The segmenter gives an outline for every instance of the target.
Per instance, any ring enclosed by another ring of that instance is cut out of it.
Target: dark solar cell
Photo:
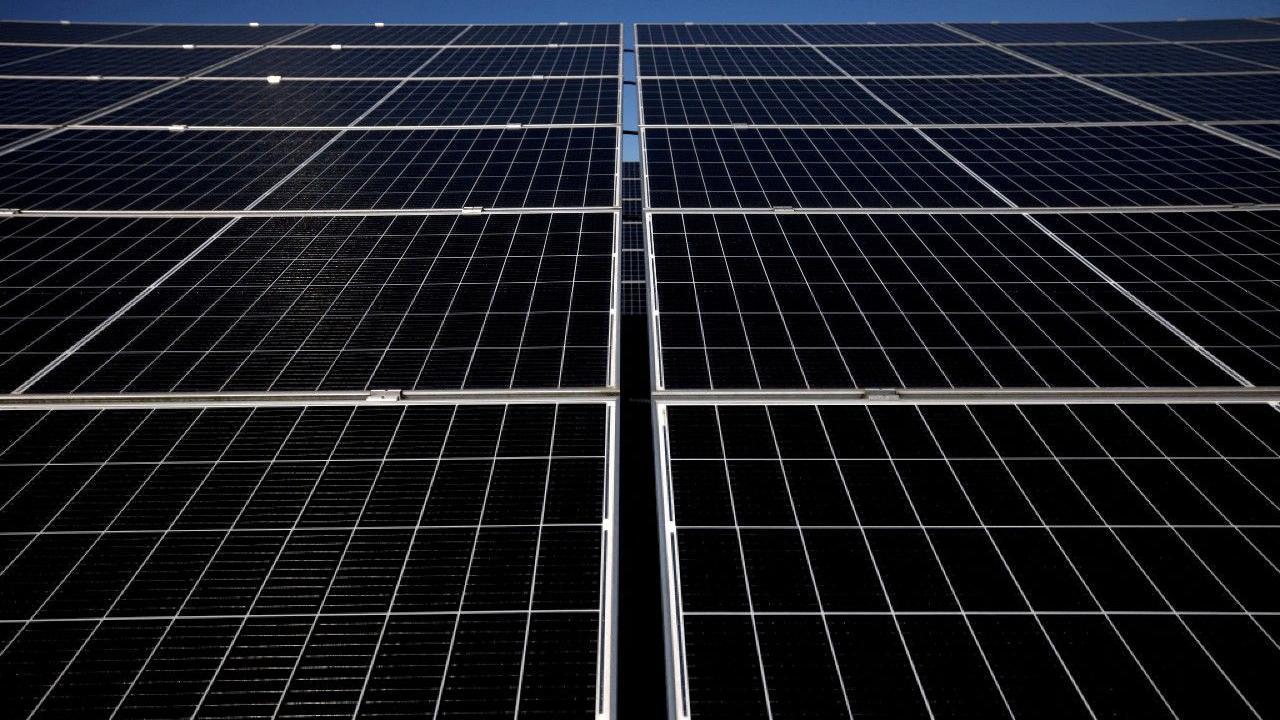
[[[822,52],[846,72],[855,76],[912,76],[1043,74],[1047,71],[989,47],[975,46],[902,46],[870,47],[823,47]]]
[[[1041,216],[1041,221],[1058,236],[1191,337],[1257,385],[1280,385],[1280,213],[1215,213],[1119,214]]]
[[[273,75],[285,77],[339,77],[396,78],[409,76],[438,52],[435,48],[388,49],[384,48],[346,48],[342,49],[268,48],[217,70],[209,75],[221,77],[243,77],[262,78]]]
[[[1132,103],[1093,89],[1069,78],[1047,77],[1043,78],[883,80],[865,80],[867,89],[914,123],[976,123],[999,124],[1048,122],[1094,122],[1163,120],[1167,118]]]
[[[1159,39],[1178,41],[1205,40],[1227,40],[1280,39],[1280,25],[1245,19],[1225,19],[1223,20],[1132,22],[1106,23],[1110,27]]]
[[[805,43],[784,25],[736,24],[666,24],[637,24],[636,29],[636,44],[664,44],[687,45],[703,44],[716,45],[796,45]]]
[[[602,526],[612,494],[605,437],[611,409],[598,404],[418,405],[381,409],[336,407],[78,412],[5,412],[3,423],[28,426],[20,441],[0,461],[10,464],[53,455],[51,464],[1,466],[6,477],[27,481],[5,485],[5,642],[0,657],[7,673],[6,704],[10,712],[89,715],[175,713],[187,716],[314,715],[318,705],[347,717],[430,716],[438,709],[478,715],[594,716],[597,696],[607,692],[611,622],[605,589],[612,537]]]
[[[285,45],[329,45],[334,44],[355,45],[444,45],[456,38],[466,29],[467,25],[387,25],[380,27],[369,25],[329,25],[315,27],[280,44]]]
[[[10,153],[0,154],[0,207],[31,209],[136,210],[243,209],[316,150],[332,134],[324,132],[201,131],[192,132],[67,130]]]
[[[243,49],[223,48],[127,48],[81,47],[5,65],[2,73],[6,75],[39,75],[80,77],[95,76],[136,77],[177,77],[189,75],[243,52]]]
[[[1174,112],[1199,120],[1263,120],[1280,119],[1280,75],[1212,75],[1104,78],[1103,84]]]
[[[1280,161],[1193,127],[1179,126],[930,130],[926,132],[964,164],[1019,206],[1077,206],[1208,205],[1280,201]]]
[[[1280,124],[1240,124],[1219,126],[1219,129],[1227,131],[1256,143],[1268,146],[1280,151]]]
[[[88,23],[76,23],[66,24],[46,22],[18,22],[6,21],[0,23],[0,42],[27,43],[74,44],[93,42],[111,38],[123,42],[127,41],[127,36],[149,26],[143,25],[127,25]]]
[[[797,406],[707,406],[669,406],[661,430],[672,443],[663,478],[666,568],[677,602],[669,605],[676,658],[676,703],[688,702],[692,717],[1007,717],[1090,717],[1193,716],[1203,711],[1235,717],[1265,716],[1276,710],[1276,697],[1259,666],[1280,663],[1267,620],[1280,584],[1273,532],[1278,498],[1269,480],[1280,471],[1274,409],[1261,405]]]
[[[1052,240],[1030,221],[1018,215],[659,215],[651,217],[651,238],[655,259],[662,387],[680,389],[895,387],[1050,387],[1231,385],[1231,378]]]
[[[1165,73],[1245,71],[1262,69],[1258,65],[1196,50],[1183,45],[1149,43],[1125,45],[1052,45],[1020,46],[1016,48],[1018,52],[1068,72],[1082,74]]]
[[[93,125],[208,126],[345,126],[371,107],[397,85],[391,81],[285,81],[279,84],[254,81],[211,80],[187,82],[94,120]]]
[[[265,200],[261,209],[385,209],[486,207],[605,207],[614,206],[617,141],[615,128],[510,129],[502,130],[349,131],[307,165],[307,171],[292,178]]]
[[[44,55],[64,51],[68,48],[43,46],[0,46],[0,73],[7,73],[7,67],[11,64],[38,55]]]
[[[1120,31],[1095,23],[1062,23],[1046,22],[1044,23],[962,23],[952,24],[956,28],[989,41],[1000,43],[1075,42],[1132,42],[1142,39],[1130,33]]]
[[[43,131],[30,129],[0,129],[0,147],[3,147]]]
[[[260,45],[273,42],[284,36],[302,29],[303,25],[266,25],[255,27],[247,25],[160,25],[120,38],[119,42],[132,44],[175,45],[193,44],[198,45]]]
[[[639,72],[645,76],[839,76],[841,71],[813,50],[800,47],[662,47],[642,46],[637,49]]]
[[[937,25],[923,24],[825,24],[793,25],[789,26],[808,42],[818,45],[829,44],[887,44],[910,43],[968,43],[969,39]]]
[[[620,50],[616,47],[536,47],[532,48],[469,48],[444,50],[415,75],[419,77],[487,77],[544,75],[549,76],[616,76],[620,74]]]
[[[57,124],[71,121],[84,115],[104,108],[160,85],[155,81],[13,80],[0,80],[0,122],[8,124]]]
[[[0,222],[0,349],[0,390],[7,392],[16,388],[179,262],[228,221],[224,220],[180,220],[11,218]]]
[[[1249,69],[1271,69],[1280,68],[1280,42],[1238,42],[1236,43],[1218,43],[1189,45],[1191,47],[1221,55],[1226,55],[1266,66],[1265,68],[1253,67]]]
[[[114,392],[239,391],[591,387],[607,384],[615,216],[604,213],[303,219],[243,220],[34,386],[40,391]]]
[[[619,110],[619,82],[612,78],[574,79],[410,82],[404,85],[378,106],[362,123],[368,125],[424,125],[479,124],[500,125],[508,123],[577,124],[617,123]]]
[[[841,80],[689,80],[646,80],[642,86],[644,122],[649,125],[674,124],[719,124],[740,123],[763,124],[893,124],[901,121],[854,82]]]
[[[662,208],[735,208],[976,207],[1004,205],[993,194],[913,131],[858,129],[648,129],[645,138],[650,206]]]
[[[564,24],[526,25],[472,25],[454,44],[463,45],[500,45],[577,44],[619,44],[621,27],[617,24]]]

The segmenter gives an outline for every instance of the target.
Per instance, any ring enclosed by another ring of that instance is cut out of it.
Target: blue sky
[[[310,0],[305,2],[273,0],[203,0],[0,0],[0,17],[8,19],[49,19],[182,22],[490,22],[601,21],[635,22],[652,21],[870,21],[1105,20],[1269,16],[1280,16],[1280,0],[1075,0],[1047,3],[1024,0],[969,0],[963,3],[934,0],[737,0],[733,2],[692,2],[685,0],[527,0],[416,1]]]

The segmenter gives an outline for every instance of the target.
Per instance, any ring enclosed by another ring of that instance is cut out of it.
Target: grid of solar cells
[[[409,45],[442,46],[459,36],[466,26],[448,25],[387,25],[380,27],[372,25],[356,26],[331,25],[313,27],[306,32],[283,41],[280,45],[309,45],[328,46],[334,44],[358,46],[379,45]]]
[[[522,48],[498,48],[486,47],[446,49],[414,75],[418,77],[453,78],[484,78],[518,76],[618,76],[620,69],[619,49],[615,46],[524,47]]]
[[[676,389],[898,387],[1052,387],[1225,385],[1232,379],[1056,243],[1025,217],[1017,215],[799,215],[657,214],[651,218],[661,355],[660,387]]]
[[[607,385],[615,215],[537,214],[242,220],[34,386],[38,392],[135,392],[423,389],[588,387]]]
[[[862,44],[954,43],[967,43],[971,40],[937,25],[927,24],[891,24],[811,24],[789,25],[791,29],[807,42],[815,45]]]
[[[145,25],[124,25],[120,24],[28,22],[2,21],[0,25],[0,42],[56,44],[76,44],[102,41],[109,38],[126,41],[128,36],[149,27]]]
[[[50,47],[46,46],[0,46],[0,68],[37,55],[42,55],[59,52],[67,48]]]
[[[705,45],[791,45],[804,44],[802,40],[782,25],[732,24],[696,24],[676,25],[638,24],[635,30],[637,44]]]
[[[842,71],[854,76],[899,76],[1006,75],[1045,74],[1046,70],[989,47],[975,46],[876,46],[824,47],[820,51]]]
[[[1248,124],[1226,125],[1219,126],[1219,129],[1227,131],[1254,142],[1280,150],[1280,124],[1269,123],[1271,124]]]
[[[120,38],[119,42],[131,44],[170,45],[226,45],[255,46],[275,42],[285,36],[303,29],[303,25],[158,25]]]
[[[0,128],[0,148],[11,144],[34,135],[43,131],[28,129],[6,129]]]
[[[621,100],[617,78],[463,81],[427,81],[406,83],[385,99],[362,123],[366,125],[503,125],[509,123],[536,124],[616,124]]]
[[[333,135],[327,132],[207,131],[176,132],[133,130],[129,131],[67,130],[0,156],[0,206],[24,209],[109,210],[198,210],[243,209],[278,182]]]
[[[68,219],[17,217],[0,221],[0,366],[0,391],[11,392],[155,281],[226,224],[227,220],[195,220],[74,218]]]
[[[1272,480],[1280,471],[1280,425],[1268,405],[722,406],[666,406],[664,508],[669,579],[676,589],[671,641],[678,666],[677,707],[690,718],[843,717],[1270,717],[1280,710],[1272,678],[1280,659],[1273,615],[1280,592],[1277,494]]]
[[[1039,216],[1044,225],[1116,281],[1255,385],[1280,385],[1280,213],[1229,213],[1116,214]]]
[[[307,165],[307,171],[289,179],[262,202],[261,209],[381,209],[591,207],[612,207],[615,202],[617,128],[571,128],[482,130],[348,131]]]
[[[605,565],[612,539],[607,526],[613,496],[606,438],[612,407],[596,404],[416,405],[376,409],[344,407],[5,412],[4,493],[5,553],[0,662],[6,677],[6,707],[15,714],[305,716],[323,710],[348,716],[596,716],[609,635]]]
[[[1202,52],[1188,46],[1173,44],[1148,43],[1142,44],[1056,45],[1027,45],[1014,48],[1017,52],[1065,71],[1085,75],[1106,74],[1173,73],[1251,71],[1266,70],[1264,66],[1214,53]]]
[[[1109,87],[1193,119],[1225,121],[1234,120],[1268,120],[1280,118],[1280,74],[1206,75],[1106,78],[1100,81]]]
[[[1134,42],[1142,39],[1132,34],[1094,23],[956,23],[951,25],[957,29],[969,33],[985,40],[997,43],[1048,43],[1119,42]]]
[[[9,79],[0,81],[0,124],[58,124],[68,122],[92,112],[100,110],[159,86],[161,82],[153,81],[104,80],[100,81],[74,80],[31,80]]]
[[[1152,126],[932,129],[925,131],[958,160],[1018,206],[1080,207],[1086,206],[1210,205],[1280,202],[1280,160],[1189,125]]]
[[[535,45],[550,44],[573,45],[618,45],[621,37],[621,27],[617,24],[576,24],[563,23],[536,25],[531,24],[513,25],[472,25],[457,44],[468,45]]]
[[[1082,122],[1123,122],[1165,120],[1163,116],[1065,77],[1037,77],[1033,78],[963,79],[866,80],[864,85],[873,94],[913,123],[937,124],[964,123],[1000,124]]]
[[[671,129],[649,128],[645,136],[646,170],[648,176],[649,208],[798,208],[977,207],[1002,206],[998,198],[915,131],[883,129],[724,129],[702,128]]]
[[[810,48],[765,46],[709,47],[683,46],[638,46],[637,53],[639,73],[646,77],[739,76],[841,76],[840,70]]]
[[[1221,20],[1136,22],[1106,23],[1110,27],[1154,38],[1173,41],[1280,39],[1280,25],[1246,19],[1225,19]]]
[[[245,51],[237,48],[202,48],[186,49],[162,47],[137,47],[119,48],[97,47],[72,47],[59,52],[36,56],[29,59],[7,64],[0,70],[0,74],[9,76],[108,77],[179,77],[189,75],[201,69],[228,59]]]
[[[214,77],[263,78],[274,75],[289,78],[309,77],[328,78],[398,78],[410,75],[439,52],[439,48],[345,48],[340,50],[301,48],[266,48],[207,74]]]
[[[624,161],[622,165],[622,185],[621,194],[623,205],[621,239],[620,275],[623,313],[629,315],[642,315],[646,313],[646,268],[647,264],[642,205],[643,201],[643,184],[640,161]]]
[[[1280,42],[1241,42],[1239,43],[1219,43],[1195,45],[1189,46],[1203,50],[1236,58],[1265,66],[1266,67],[1253,69],[1280,69]]]
[[[183,83],[97,118],[86,124],[116,126],[168,126],[172,125],[242,127],[333,126],[344,127],[368,110],[397,86],[393,81],[284,81],[278,84],[225,80],[202,80]]]
[[[845,80],[744,80],[654,79],[644,82],[641,88],[645,123],[649,125],[693,125],[746,123],[768,125],[840,124],[899,124],[899,118],[854,82]]]

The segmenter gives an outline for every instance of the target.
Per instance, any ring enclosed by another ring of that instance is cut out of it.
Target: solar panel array
[[[154,26],[0,22],[0,304],[0,381],[7,398],[0,410],[0,666],[7,714],[101,716],[610,717],[613,713],[617,350],[620,258],[621,30],[620,25]]]
[[[673,718],[928,717],[1270,717],[1279,713],[1280,629],[1273,621],[1280,590],[1280,499],[1273,479],[1280,473],[1276,316],[1280,106],[1275,105],[1280,25],[1268,20],[1173,23],[854,25],[638,25],[637,49],[649,269],[671,714]]]

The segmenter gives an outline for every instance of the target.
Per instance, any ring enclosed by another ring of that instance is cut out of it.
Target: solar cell
[[[159,86],[160,82],[144,81],[28,80],[12,80],[0,80],[0,124],[58,124],[71,121],[89,113],[103,109],[128,98]]]
[[[0,24],[0,42],[60,44],[75,44],[101,41],[109,38],[124,41],[130,35],[150,26],[144,25],[134,25],[90,23],[19,22],[3,20]]]
[[[635,30],[637,44],[705,45],[797,45],[805,42],[783,25],[735,24],[637,24]]]
[[[954,23],[953,27],[992,42],[1001,43],[1044,43],[1055,42],[1071,43],[1094,42],[1132,42],[1141,39],[1133,34],[1095,23],[1073,23],[1038,22],[1034,23]]]
[[[39,130],[25,129],[6,129],[0,128],[0,149],[18,141],[32,136],[39,132],[44,132]]]
[[[444,50],[422,69],[415,73],[416,77],[457,78],[470,78],[543,75],[548,76],[618,76],[620,72],[620,49],[616,46],[590,47],[478,48],[461,48]]]
[[[1004,204],[992,193],[914,131],[870,129],[649,129],[645,130],[644,143],[650,208],[721,208],[1000,207]]]
[[[266,44],[274,42],[285,36],[303,29],[302,25],[159,25],[133,33],[117,40],[124,43],[150,45],[238,45],[249,46]]]
[[[362,123],[370,125],[501,125],[509,123],[538,124],[617,124],[620,104],[619,83],[615,78],[411,82],[402,86],[383,101]]]
[[[1261,66],[1221,55],[1202,52],[1185,45],[1149,43],[1145,44],[1064,45],[1036,45],[1018,46],[1015,51],[1065,71],[1080,74],[1109,74],[1215,72],[1261,70]]]
[[[61,52],[69,49],[64,47],[33,46],[6,45],[8,46],[0,46],[0,68],[34,56]]]
[[[243,219],[35,385],[36,392],[136,392],[530,388],[603,386],[608,383],[615,214],[559,214]]]
[[[1021,215],[932,215],[661,215],[651,217],[661,361],[660,387],[676,389],[943,387],[1051,387],[1231,385],[1235,381]]]
[[[1280,125],[1272,124],[1239,124],[1237,125],[1227,125],[1219,126],[1219,129],[1227,131],[1254,142],[1280,150]]]
[[[456,44],[467,45],[538,45],[545,44],[578,45],[595,44],[616,46],[620,40],[620,25],[611,23],[598,24],[562,23],[562,24],[472,25]]]
[[[853,76],[919,76],[1044,74],[1045,70],[989,47],[977,46],[865,46],[861,47],[826,47],[821,51],[844,71]]]
[[[935,129],[925,131],[958,160],[1018,206],[1084,207],[1091,206],[1204,205],[1275,202],[1280,199],[1280,161],[1192,126],[1155,126]]]
[[[1101,82],[1110,87],[1166,109],[1197,120],[1261,120],[1280,119],[1280,74],[1208,75],[1104,78]]]
[[[225,224],[226,220],[172,220],[83,218],[65,219],[16,217],[0,221],[0,371],[0,392],[13,390],[178,263]]]
[[[285,81],[278,84],[269,84],[261,81],[201,80],[181,84],[93,120],[89,125],[196,126],[282,127],[291,126],[345,126],[369,109],[397,85],[391,81]]]
[[[649,125],[696,125],[741,123],[762,124],[900,124],[897,116],[853,82],[841,80],[739,80],[656,79],[645,81],[641,87],[645,123]]]
[[[1086,214],[1040,217],[1045,225],[1104,272],[1256,385],[1280,385],[1280,256],[1280,213],[1242,213]]]
[[[198,132],[67,130],[0,156],[0,207],[52,210],[191,210],[244,209],[333,136],[326,132],[203,131]]]
[[[1275,69],[1280,68],[1280,42],[1228,42],[1220,43],[1189,45],[1191,47],[1221,55],[1225,55],[1264,65],[1268,69]],[[1265,69],[1256,67],[1252,69]]]
[[[875,80],[864,81],[868,90],[914,123],[976,123],[999,124],[1024,123],[1145,121],[1167,119],[1132,103],[1093,89],[1070,78],[1045,77],[1040,78]]]
[[[1258,405],[717,406],[708,404],[664,407],[663,513],[675,701],[694,718],[1013,716],[1267,716],[1277,709],[1265,669],[1280,663],[1269,618],[1280,583],[1274,537],[1276,498],[1268,479],[1280,471],[1274,409]]]
[[[840,71],[815,51],[805,47],[743,47],[639,46],[637,52],[639,73],[644,77],[659,76],[676,77],[687,76],[840,76]]]
[[[1204,40],[1225,40],[1280,39],[1280,25],[1245,19],[1222,19],[1220,20],[1133,22],[1107,23],[1109,27],[1164,40],[1181,41]]]
[[[438,53],[438,48],[359,48],[353,49],[267,48],[208,74],[217,77],[263,78],[273,75],[289,78],[307,77],[334,78],[398,78],[408,76]]]
[[[32,57],[18,62],[6,64],[2,69],[3,75],[16,76],[127,77],[179,77],[192,74],[202,69],[230,58],[245,51],[231,48],[200,48],[188,49],[153,47],[76,47],[60,52]]]
[[[803,24],[789,26],[806,41],[816,45],[936,43],[965,43],[971,40],[935,24]]]
[[[362,45],[444,45],[456,38],[468,27],[464,25],[385,25],[381,27],[370,25],[328,25],[313,27],[305,33],[281,42],[280,45],[312,45],[325,46],[336,44],[357,46]]]
[[[226,715],[308,715],[317,710],[369,717],[436,714],[594,716],[609,681],[612,627],[609,567],[613,492],[608,428],[612,404],[547,404],[128,410],[3,413],[3,423],[16,430],[0,460],[10,483],[5,493],[6,544],[3,663],[9,680],[6,701],[12,712]]]

